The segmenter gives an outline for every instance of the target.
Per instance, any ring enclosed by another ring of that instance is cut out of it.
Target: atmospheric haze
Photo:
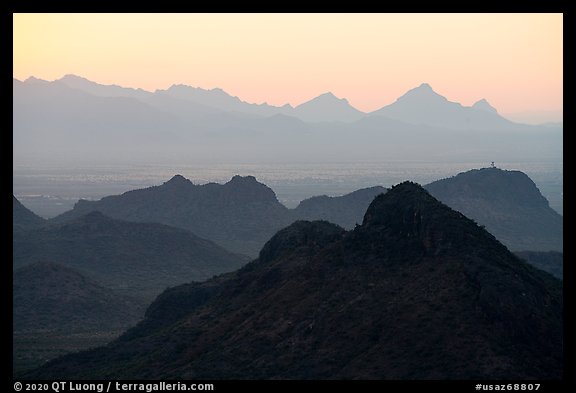
[[[425,82],[411,89],[392,103],[370,113],[365,113],[353,108],[346,99],[327,93],[295,107],[248,104],[219,89],[207,90],[177,84],[166,90],[158,90],[153,93],[113,86],[100,85],[77,76],[68,75],[52,83],[31,77],[25,81],[13,80],[14,162],[51,164],[74,163],[124,164],[129,163],[171,163],[193,159],[221,162],[368,161],[373,160],[462,161],[470,160],[525,161],[562,160],[562,124],[533,126],[508,121],[484,98],[469,107],[453,102],[435,91]]]

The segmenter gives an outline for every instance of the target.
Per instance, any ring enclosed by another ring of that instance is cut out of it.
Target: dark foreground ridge
[[[58,264],[49,262],[40,262],[17,269],[14,273],[13,282],[13,328],[15,333],[28,332],[44,333],[49,332],[82,332],[96,330],[102,330],[125,329],[129,326],[133,325],[140,319],[144,308],[142,303],[109,289],[103,287],[74,270]]]
[[[557,279],[524,263],[476,223],[439,202],[417,184],[404,182],[376,198],[369,207],[362,225],[347,233],[326,222],[298,222],[279,232],[266,244],[259,258],[235,272],[216,277],[203,283],[186,284],[166,291],[150,306],[143,321],[108,346],[59,358],[26,375],[31,378],[180,379],[562,379],[562,309],[561,284]]]

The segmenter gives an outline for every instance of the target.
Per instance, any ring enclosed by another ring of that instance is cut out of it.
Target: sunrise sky
[[[184,84],[205,88],[219,87],[248,102],[297,105],[327,91],[348,99],[353,106],[364,111],[372,111],[392,102],[409,89],[426,82],[448,99],[469,105],[484,97],[502,113],[536,111],[557,113],[563,110],[563,14],[13,14],[13,77],[22,80],[32,76],[48,80],[58,79],[66,74],[76,74],[100,83],[143,88],[147,90],[164,89],[173,84]]]

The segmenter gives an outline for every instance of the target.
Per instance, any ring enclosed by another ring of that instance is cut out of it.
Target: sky
[[[485,97],[499,112],[520,118],[540,116],[539,120],[561,121],[563,106],[563,14],[13,14],[13,76],[21,81],[31,76],[47,80],[56,80],[67,74],[79,75],[99,83],[142,88],[146,90],[165,89],[176,83],[209,89],[219,87],[247,102],[296,105],[329,91],[347,100],[357,109],[368,112],[389,104],[408,90],[426,81],[437,93],[468,106]]]

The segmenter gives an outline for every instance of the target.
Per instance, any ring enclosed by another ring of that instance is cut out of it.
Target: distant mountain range
[[[183,85],[175,85],[167,89],[153,92],[98,84],[77,76],[68,75],[52,83],[31,78],[23,82],[13,79],[13,115],[14,155],[17,160],[51,162],[58,160],[101,162],[139,161],[184,159],[191,157],[216,160],[233,157],[253,160],[314,159],[373,159],[382,157],[408,159],[479,159],[485,161],[519,159],[549,159],[562,157],[562,126],[531,126],[514,123],[504,118],[484,99],[469,107],[451,101],[433,91],[427,83],[409,91],[395,102],[371,113],[359,112],[345,99],[326,93],[295,107],[249,104],[218,89],[207,90]]]
[[[480,130],[485,129],[508,129],[520,126],[499,115],[496,109],[491,106],[484,98],[470,107],[465,107],[458,103],[448,101],[446,98],[436,93],[429,84],[424,83],[418,87],[411,90],[399,98],[395,102],[370,114],[381,116],[411,124],[450,128],[463,130],[470,129]]]
[[[105,287],[144,300],[150,300],[167,287],[190,281],[204,280],[218,274],[234,270],[246,263],[248,258],[228,252],[210,241],[198,237],[187,231],[156,223],[140,223],[128,222],[110,218],[99,212],[93,211],[62,223],[52,224],[13,235],[13,264],[16,269],[43,261],[50,261],[70,268]]]
[[[153,104],[153,96],[162,96],[184,101],[193,107],[199,106],[204,108],[204,113],[228,112],[267,117],[279,114],[296,117],[305,122],[354,122],[368,115],[382,116],[412,124],[420,124],[461,129],[473,128],[480,129],[496,127],[511,127],[513,123],[499,116],[496,109],[491,106],[486,99],[481,99],[470,108],[450,101],[433,91],[431,86],[425,83],[409,91],[395,102],[370,113],[364,113],[351,106],[346,99],[337,98],[333,93],[327,92],[295,107],[288,104],[281,107],[264,104],[258,105],[245,102],[239,98],[231,96],[221,89],[217,88],[209,90],[183,85],[174,85],[167,89],[148,92],[141,89],[124,88],[116,85],[102,85],[78,76],[69,74],[51,83],[60,83],[74,89],[78,89],[99,97],[121,97],[134,98]],[[39,79],[31,78],[24,82],[39,83]]]
[[[563,375],[562,286],[557,279],[526,264],[476,223],[438,201],[417,184],[405,182],[376,197],[367,210],[361,225],[349,232],[331,223],[299,221],[280,231],[263,247],[258,258],[238,271],[217,277],[203,283],[192,283],[167,290],[147,309],[145,320],[105,347],[62,357],[26,374],[24,378],[73,379],[420,379],[536,380],[561,379]]]

